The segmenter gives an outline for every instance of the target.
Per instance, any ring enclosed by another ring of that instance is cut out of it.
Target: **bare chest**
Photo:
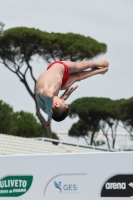
[[[38,79],[36,87],[36,92],[41,91],[39,90],[47,89],[52,90],[50,91],[54,93],[53,94],[57,95],[60,89],[61,89],[62,79],[64,71],[64,70],[65,69],[60,66],[52,66],[49,70],[45,71]]]

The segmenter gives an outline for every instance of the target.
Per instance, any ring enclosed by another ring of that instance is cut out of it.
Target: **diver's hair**
[[[69,107],[65,108],[60,108],[58,109],[54,108],[52,109],[53,111],[52,117],[53,119],[54,120],[58,122],[59,122],[65,119],[68,115],[70,111]]]

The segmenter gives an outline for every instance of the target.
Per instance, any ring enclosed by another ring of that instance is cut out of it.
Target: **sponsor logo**
[[[101,197],[129,197],[133,196],[133,174],[127,175],[129,174],[124,174],[126,175],[117,175],[112,177],[107,181],[106,182],[103,187],[101,193]]]
[[[115,189],[120,189],[125,190],[126,188],[126,183],[125,182],[119,183],[121,182],[115,183],[117,182],[109,183],[108,182],[105,184],[105,188],[108,190]]]
[[[24,194],[28,191],[31,186],[33,180],[33,176],[8,176],[4,177],[4,178],[0,180],[0,197],[16,197],[20,196]]]
[[[62,181],[56,182],[54,179],[54,184],[55,188],[59,190],[61,194],[62,193],[78,193],[78,185],[74,183],[75,184],[65,184],[61,182]]]
[[[4,34],[4,32],[3,27],[6,25],[4,23],[0,22],[0,36],[3,36]]]
[[[71,173],[67,174],[60,174],[56,175],[49,180],[45,186],[44,191],[44,195],[49,196],[49,200],[53,194],[57,195],[70,194],[78,194],[82,191],[84,190],[84,185],[83,187],[85,180],[86,182],[87,177],[85,176],[88,174],[84,173]],[[52,190],[52,194],[51,192]]]

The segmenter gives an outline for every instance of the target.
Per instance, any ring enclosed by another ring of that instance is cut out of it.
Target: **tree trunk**
[[[109,151],[110,150],[110,146],[109,141],[107,134],[104,134],[106,138],[108,147]]]
[[[94,130],[92,133],[92,134],[90,142],[90,145],[94,144],[93,143],[95,132]]]

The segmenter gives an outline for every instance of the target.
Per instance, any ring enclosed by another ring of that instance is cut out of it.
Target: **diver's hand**
[[[77,86],[73,86],[75,87],[72,87],[66,90],[65,94],[61,97],[61,99],[66,100],[72,93],[74,91],[79,87]]]

